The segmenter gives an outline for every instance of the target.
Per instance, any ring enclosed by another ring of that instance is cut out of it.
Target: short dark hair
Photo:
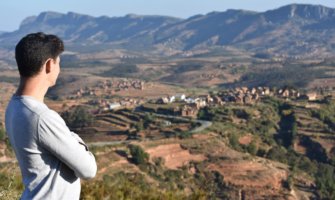
[[[15,51],[15,57],[20,75],[23,77],[32,77],[36,75],[40,72],[41,68],[46,61],[50,58],[55,59],[64,51],[64,44],[62,40],[55,35],[48,35],[39,31],[38,33],[33,33],[29,34],[22,38],[16,46]]]

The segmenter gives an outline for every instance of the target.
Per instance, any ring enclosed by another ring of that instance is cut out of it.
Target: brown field
[[[247,145],[251,143],[253,138],[251,134],[249,134],[244,136],[243,136],[239,138],[239,143],[243,145]]]
[[[164,159],[164,164],[167,168],[172,169],[177,169],[183,166],[188,164],[191,161],[197,161],[199,162],[204,160],[207,158],[203,155],[198,155],[190,154],[190,152],[181,148],[180,144],[176,143],[177,144],[170,144],[162,145],[155,147],[147,149],[146,150],[147,153],[149,153],[151,159],[160,157]]]
[[[208,167],[209,170],[214,170],[220,172],[224,177],[226,182],[233,185],[237,186],[241,186],[253,188],[265,188],[269,187],[269,189],[274,190],[280,190],[282,187],[282,181],[287,179],[287,169],[282,169],[278,166],[274,166],[273,163],[266,162],[266,160],[246,160],[248,161],[242,160],[235,161],[229,160],[223,161],[218,164],[209,164]]]

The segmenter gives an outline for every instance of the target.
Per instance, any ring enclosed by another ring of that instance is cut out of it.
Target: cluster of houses
[[[102,82],[101,82],[95,87],[90,87],[80,88],[79,90],[75,91],[74,96],[73,95],[69,97],[70,99],[79,98],[87,96],[99,96],[99,94],[107,94],[112,95],[116,92],[132,89],[139,90],[144,90],[144,85],[146,84],[142,81],[138,80],[122,80],[114,81],[106,80]]]
[[[104,99],[93,99],[88,102],[88,104],[94,106],[98,106],[99,108],[99,112],[102,111],[108,111],[115,110],[123,108],[130,108],[135,107],[139,105],[144,103],[145,102],[141,99],[127,98],[122,98],[124,99],[119,99],[121,100],[111,102],[111,101]]]
[[[126,80],[120,80],[116,81],[106,80],[102,82],[99,83],[98,86],[101,89],[107,90],[111,89],[115,89],[115,91],[118,91],[132,89],[143,90],[144,88],[144,81],[138,80],[130,80],[124,79]]]
[[[85,96],[96,96],[96,89],[89,87],[84,87],[86,88],[81,88],[75,92],[75,94],[74,98],[79,98]],[[71,98],[73,98],[72,95]]]
[[[186,99],[186,98],[185,94],[176,94],[178,95],[169,96],[160,98],[155,102],[158,104],[164,104],[173,103],[177,101],[185,101]]]
[[[199,111],[199,109],[198,108],[191,105],[184,105],[181,110],[181,116],[186,117],[194,117],[194,119],[197,115]]]
[[[261,97],[268,96],[275,96],[280,98],[289,99],[302,99],[312,101],[318,100],[319,96],[317,92],[309,92],[302,94],[297,90],[292,88],[276,89],[277,88],[262,87],[252,88],[250,89],[246,87],[239,87],[241,88],[236,88],[231,90],[225,91],[220,92],[219,95],[223,101],[228,102],[233,102],[247,104],[252,104],[258,102]]]
[[[269,96],[275,96],[280,98],[291,99],[305,99],[310,101],[314,101],[318,98],[318,94],[315,92],[309,92],[305,94],[301,94],[298,90],[290,88],[278,89],[266,87],[249,88],[245,87],[239,87],[234,89],[226,90],[222,91],[214,95],[205,95],[199,96],[195,98],[187,97],[183,94],[180,94],[172,96],[162,97],[155,102],[158,104],[168,104],[176,102],[181,102],[186,103],[178,109],[181,116],[196,117],[200,109],[207,106],[221,106],[228,102],[251,105],[258,102],[262,97]]]
[[[287,88],[283,89],[277,89],[273,88],[271,89],[268,87],[257,87],[249,89],[250,88],[244,87],[239,87],[234,89],[223,91],[219,93],[220,98],[225,102],[233,102],[245,104],[253,104],[259,101],[260,98],[266,96],[276,96],[282,98],[296,99],[300,97],[302,97],[301,96],[300,92],[294,89]],[[313,99],[308,99],[311,100]]]
[[[213,98],[209,95],[200,96],[195,98],[191,98],[191,97],[186,98],[185,94],[178,94],[176,95],[160,98],[155,102],[158,104],[167,104],[177,102],[181,102],[186,103],[180,107],[178,107],[174,109],[174,113],[178,113],[182,116],[186,117],[196,117],[200,109],[210,104],[217,103],[221,105],[223,105],[223,103],[220,98],[216,98],[216,97]]]
[[[310,92],[302,95],[298,90],[290,88],[279,89],[267,87],[256,87],[252,88],[242,87],[237,87],[237,88],[221,91],[216,94],[198,96],[193,98],[192,97],[188,97],[184,94],[179,94],[160,98],[153,103],[159,104],[170,104],[176,102],[182,103],[175,107],[173,113],[178,113],[182,116],[192,117],[196,117],[200,109],[207,106],[221,106],[228,102],[251,105],[258,102],[262,97],[269,96],[274,96],[287,99],[304,99],[312,101],[318,98],[317,92]],[[113,81],[107,80],[98,84],[99,89],[93,89],[88,87],[78,90],[75,97],[89,96],[92,95],[98,96],[97,91],[103,90],[105,91],[112,88],[124,89],[131,88],[143,90],[144,82],[137,80],[129,80]],[[130,98],[125,98],[123,99],[111,102],[104,99],[94,99],[88,102],[92,105],[98,106],[100,111],[106,111],[129,107],[135,107],[144,103],[144,101],[142,100]]]

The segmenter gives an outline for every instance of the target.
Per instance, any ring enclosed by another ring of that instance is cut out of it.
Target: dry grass
[[[191,153],[187,150],[181,148],[180,144],[176,143],[175,144],[171,144],[161,145],[153,148],[147,149],[146,150],[147,153],[149,153],[151,161],[155,158],[159,158],[159,157],[163,158],[165,166],[170,169],[177,169],[185,165],[187,165],[191,161],[195,161],[200,162],[206,159],[207,158],[203,155],[199,154],[195,155],[196,154],[189,154]]]

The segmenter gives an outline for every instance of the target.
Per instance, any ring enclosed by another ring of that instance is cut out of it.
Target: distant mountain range
[[[94,17],[70,12],[66,14],[51,12],[44,12],[38,15],[26,18],[21,24],[18,30],[12,32],[0,33],[0,47],[13,47],[22,36],[28,33],[41,31],[56,34],[63,38],[69,46],[110,46],[132,50],[153,50],[158,48],[180,50],[210,49],[214,47],[230,46],[256,52],[265,52],[277,55],[322,56],[327,56],[335,54],[335,9],[317,5],[309,5],[293,4],[264,12],[256,12],[241,10],[228,10],[224,12],[212,12],[205,15],[198,15],[185,19],[163,16],[150,16],[128,15],[121,17]]]

